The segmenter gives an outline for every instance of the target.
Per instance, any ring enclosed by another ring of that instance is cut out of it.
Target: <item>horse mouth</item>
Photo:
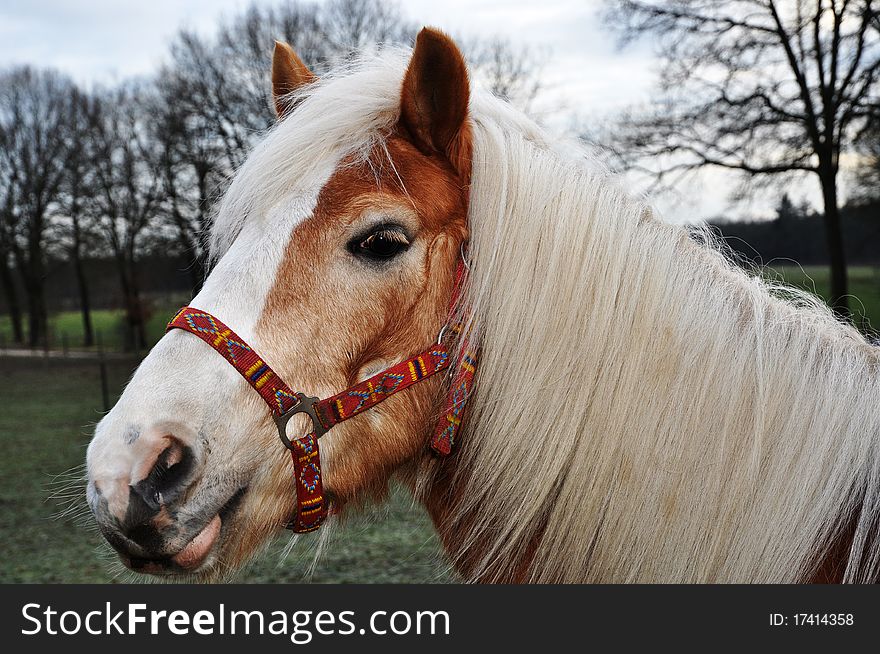
[[[120,559],[127,568],[139,573],[158,575],[196,574],[210,558],[212,553],[218,549],[217,545],[222,539],[223,526],[239,504],[247,489],[242,487],[233,495],[213,518],[178,551],[172,555],[155,558],[147,558],[133,557],[120,553]]]

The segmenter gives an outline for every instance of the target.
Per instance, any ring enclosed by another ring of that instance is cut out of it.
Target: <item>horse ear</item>
[[[277,117],[281,119],[292,110],[293,106],[289,95],[304,85],[316,81],[317,77],[305,64],[288,44],[280,41],[275,41],[272,62],[272,88],[274,105]]]
[[[463,56],[451,38],[436,29],[424,28],[417,36],[413,53],[404,78],[401,94],[401,122],[413,138],[418,148],[427,154],[437,152],[446,156],[460,175],[468,177],[470,169],[470,132],[467,120],[469,93],[468,73]]]

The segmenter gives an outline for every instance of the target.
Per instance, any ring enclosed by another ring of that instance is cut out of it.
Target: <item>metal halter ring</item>
[[[328,430],[320,420],[314,406],[319,402],[319,398],[315,397],[307,396],[303,393],[296,393],[297,403],[284,413],[279,415],[272,415],[278,429],[280,438],[285,447],[293,452],[294,448],[286,433],[287,424],[294,415],[301,413],[305,413],[311,418],[314,436],[317,439],[324,435]]]

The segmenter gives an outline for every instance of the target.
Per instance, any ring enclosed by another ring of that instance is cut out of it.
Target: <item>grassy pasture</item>
[[[97,363],[89,361],[0,358],[0,438],[5,456],[0,457],[0,541],[5,545],[0,570],[0,583],[42,582],[93,583],[127,581],[134,577],[122,569],[85,516],[54,517],[73,499],[73,507],[82,510],[82,485],[73,483],[80,472],[92,425],[100,419],[101,394]],[[288,556],[282,557],[288,537],[280,537],[266,552],[235,578],[240,582],[300,582],[308,580],[325,583],[441,582],[449,579],[433,530],[424,511],[412,506],[404,491],[396,491],[388,503],[369,514],[355,518],[338,530],[310,578],[307,573],[313,559],[311,548],[318,535],[306,535]],[[108,372],[110,387],[118,392],[133,370],[133,362],[111,361]]]
[[[83,329],[81,313],[77,311],[63,311],[49,316],[50,348],[55,349],[62,349],[64,342],[71,349],[83,349]],[[124,311],[120,309],[103,309],[91,311],[92,326],[97,339],[99,334],[102,345],[108,351],[118,351],[122,349]],[[146,324],[147,342],[151,346],[161,338],[167,323],[179,306],[161,308],[153,312]],[[12,340],[12,329],[8,314],[0,316],[0,343],[10,344]],[[26,329],[27,315],[24,319]],[[93,345],[92,350],[97,349]]]

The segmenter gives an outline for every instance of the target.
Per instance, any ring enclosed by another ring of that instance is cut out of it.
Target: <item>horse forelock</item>
[[[388,47],[380,56],[366,54],[294,93],[299,96],[294,109],[271,128],[236,172],[229,187],[217,207],[209,234],[209,248],[214,259],[224,254],[247,220],[259,220],[286,197],[325,178],[325,170],[335,168],[345,156],[367,159],[375,146],[383,140],[399,116],[399,87],[406,65],[407,51]]]

